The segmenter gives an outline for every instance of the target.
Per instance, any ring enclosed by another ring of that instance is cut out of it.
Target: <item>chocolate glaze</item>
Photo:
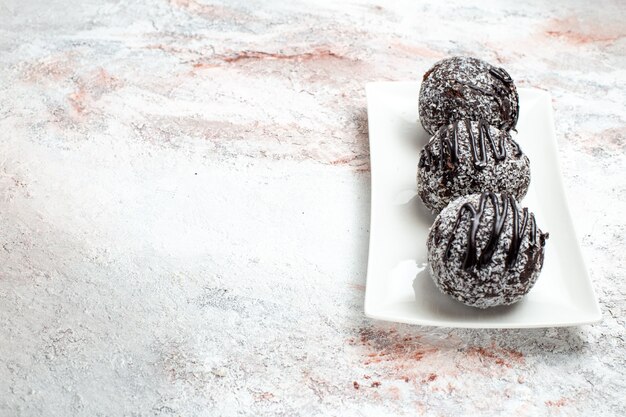
[[[440,145],[438,154],[432,150],[432,144],[427,144],[421,152],[419,167],[424,168],[429,171],[431,167],[437,168],[437,164],[432,164],[437,161],[439,168],[443,170],[446,166],[452,169],[459,159],[459,149],[458,145],[459,127],[459,120],[449,126],[444,126],[439,129]],[[476,138],[472,130],[470,120],[464,120],[466,130],[468,134],[471,151],[475,167],[481,168],[487,163],[486,142],[488,142],[493,152],[495,161],[501,161],[507,158],[507,153],[505,143],[505,137],[503,134],[497,143],[491,135],[489,125],[484,119],[478,120],[478,138]],[[514,150],[514,156],[519,158],[522,154],[521,149],[515,141],[511,140]]]
[[[506,90],[510,90],[513,85],[513,80],[506,70],[500,68],[492,67],[489,71],[489,73],[504,84]],[[501,111],[505,115],[509,114],[510,109],[510,105],[505,101],[498,101]],[[502,88],[496,84],[494,84],[493,87],[495,91],[499,93],[499,95],[494,93],[494,97],[505,96],[506,92],[502,91]],[[514,121],[513,125],[516,126],[519,116],[519,107],[514,115]]]
[[[513,80],[506,70],[505,69],[501,68],[494,67],[489,70],[489,73],[506,84],[513,84]]]
[[[419,110],[421,123],[429,133],[434,134],[440,126],[447,125],[456,120],[485,118],[491,124],[498,128],[508,131],[516,126],[511,123],[518,118],[519,98],[516,87],[511,77],[504,69],[496,67],[482,60],[470,57],[452,57],[437,62],[425,73],[420,92]]]
[[[486,95],[495,98],[503,118],[506,118],[510,111],[511,110],[510,105],[507,100],[502,100],[501,97],[507,97],[507,92],[502,90],[501,86],[497,84],[491,84],[492,90],[487,89],[476,85],[458,80],[457,83]],[[488,70],[490,74],[505,85],[508,91],[513,84],[513,80],[508,73],[503,68],[493,67]],[[515,125],[516,123],[520,112],[515,112]]]
[[[501,204],[498,195],[490,192],[481,193],[480,201],[477,208],[468,202],[462,205],[458,212],[456,220],[447,243],[444,260],[449,258],[456,233],[465,212],[470,214],[470,226],[468,230],[466,255],[463,264],[463,269],[468,270],[473,267],[481,268],[490,262],[496,249],[503,231],[508,212],[512,210],[512,232],[511,241],[505,262],[510,271],[517,261],[522,241],[527,227],[530,227],[529,236],[530,250],[534,251],[537,247],[537,238],[541,247],[545,246],[545,241],[548,237],[547,233],[538,234],[534,214],[530,213],[527,208],[523,208],[520,222],[520,213],[514,198],[502,193]],[[479,258],[477,254],[476,237],[482,216],[489,201],[493,205],[494,218],[489,239]]]
[[[491,90],[469,83],[461,81],[456,81],[457,83],[486,95],[495,98],[503,118],[506,118],[510,111],[511,110],[510,105],[507,100],[502,100],[501,97],[507,97],[507,91],[502,91],[502,87],[496,83],[491,85],[492,89]],[[508,91],[513,84],[513,80],[505,69],[496,67],[489,68],[489,73],[504,84]],[[517,123],[519,112],[515,112],[515,124]]]
[[[479,92],[488,96],[492,96],[497,98],[497,96],[495,92],[491,91],[473,84],[464,82],[459,80],[460,81],[455,81],[458,83],[469,88]]]

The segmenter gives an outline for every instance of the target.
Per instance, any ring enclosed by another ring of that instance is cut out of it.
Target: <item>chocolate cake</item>
[[[518,94],[513,80],[505,70],[478,59],[470,57],[454,57],[438,61],[423,77],[419,97],[419,116],[423,126],[430,134],[434,134],[440,127],[461,119],[477,120],[484,119],[491,125],[499,129],[508,131],[515,128],[519,113],[519,103]]]
[[[474,194],[458,198],[441,211],[431,228],[427,241],[429,267],[431,275],[436,285],[441,291],[470,306],[482,308],[515,303],[528,293],[537,280],[543,264],[544,248],[548,234],[541,231],[537,226],[534,215],[525,208],[519,209],[515,198],[509,195],[486,192],[481,194]]]
[[[522,152],[520,147],[511,137],[509,133],[488,125],[484,120],[476,121],[462,120],[440,128],[421,151],[417,175],[417,191],[425,205],[434,212],[439,212],[452,200],[461,196],[485,191],[498,192],[505,192],[512,195],[519,200],[526,194],[530,181],[530,164],[528,158]]]

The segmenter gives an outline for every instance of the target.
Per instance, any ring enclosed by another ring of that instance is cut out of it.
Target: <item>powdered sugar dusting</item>
[[[469,203],[477,211],[482,194],[473,194],[453,200],[437,217],[430,231],[427,242],[429,266],[431,275],[439,289],[466,304],[481,308],[511,304],[520,300],[532,287],[538,278],[543,264],[544,248],[539,238],[532,242],[531,223],[529,219],[524,229],[516,262],[510,268],[507,262],[513,239],[513,218],[514,206],[509,206],[505,214],[502,234],[494,236],[495,210],[502,211],[504,206],[504,195],[497,196],[496,205],[489,197],[477,225],[476,242],[476,258],[480,258],[491,239],[498,238],[493,256],[484,266],[473,266],[468,269],[464,267],[464,262],[469,250],[468,233],[472,223],[472,214],[462,208]],[[452,243],[448,253],[448,241]],[[536,234],[541,235],[539,228]],[[518,216],[523,217],[520,210]]]
[[[515,127],[519,111],[519,98],[513,82],[504,82],[500,73],[508,75],[503,69],[495,67],[484,61],[470,57],[454,57],[439,61],[424,74],[419,97],[419,110],[420,120],[424,128],[431,134],[435,133],[439,127],[457,120],[468,119],[473,120],[486,119],[489,124],[507,131]]]
[[[477,151],[486,161],[479,164],[472,155],[471,145],[466,123],[460,122],[454,124],[457,130],[457,147],[458,161],[452,161],[449,149],[443,143],[454,134],[452,125],[436,133],[421,152],[417,175],[417,191],[425,205],[434,212],[439,212],[452,200],[461,196],[485,191],[509,193],[520,201],[526,194],[530,183],[530,162],[527,156],[522,153],[517,153],[518,145],[514,143],[509,133],[491,126],[487,128],[497,150],[501,144],[506,156],[501,160],[496,159],[495,151],[489,142],[485,143],[484,156],[479,148]],[[470,122],[476,149],[480,147],[476,142],[480,135],[478,122]],[[425,162],[434,156],[433,161]]]

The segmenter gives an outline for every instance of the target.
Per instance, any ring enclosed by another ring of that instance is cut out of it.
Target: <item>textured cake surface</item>
[[[425,205],[434,212],[439,212],[452,200],[461,196],[485,191],[498,192],[505,192],[514,196],[518,201],[526,195],[530,181],[530,164],[527,156],[523,154],[518,144],[513,140],[508,132],[489,126],[484,122],[477,122],[466,120],[440,128],[421,151],[417,175],[417,191]]]
[[[526,209],[520,209],[513,197],[502,194],[484,193],[458,198],[449,204],[437,217],[430,231],[427,242],[429,267],[431,275],[436,285],[441,291],[470,306],[484,308],[515,303],[528,293],[537,280],[543,264],[546,235],[537,228],[533,214]]]
[[[438,62],[428,71],[424,75],[419,97],[419,114],[421,122],[426,131],[432,134],[440,127],[457,120],[466,119],[476,120],[483,119],[487,120],[489,124],[501,129],[508,130],[515,128],[519,112],[519,100],[517,91],[514,83],[510,76],[504,69],[496,67],[484,61],[470,57],[452,57]]]

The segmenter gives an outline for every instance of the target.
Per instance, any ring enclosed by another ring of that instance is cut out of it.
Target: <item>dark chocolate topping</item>
[[[502,68],[492,67],[489,71],[489,73],[502,82],[505,86],[508,91],[513,84],[513,80],[506,70]],[[502,101],[498,100],[499,105],[501,110],[505,115],[509,113],[510,109],[510,105],[506,101]],[[513,125],[516,126],[519,116],[519,107],[514,113],[514,120]],[[506,93],[502,91],[501,87],[494,84],[493,87],[495,91],[496,91],[504,96]],[[498,97],[498,95],[494,95],[494,97]]]
[[[476,121],[483,118],[495,127],[508,131],[516,126],[513,122],[517,120],[519,111],[519,98],[514,81],[506,70],[494,66],[482,60],[470,57],[452,57],[436,62],[425,74],[420,88],[419,105],[420,122],[429,133],[433,134],[443,125],[447,125],[456,120],[470,119]]]
[[[432,143],[427,144],[421,152],[419,167],[424,167],[428,171],[432,167],[437,168],[437,164],[433,164],[433,161],[438,162],[439,168],[443,170],[446,166],[452,169],[459,159],[459,149],[458,145],[459,127],[459,120],[448,126],[442,126],[437,134],[440,140],[439,153],[433,151]],[[507,158],[507,153],[505,143],[506,138],[502,134],[497,144],[490,132],[490,126],[484,119],[478,120],[478,138],[476,138],[472,130],[470,120],[465,120],[465,127],[468,134],[471,151],[475,166],[479,168],[485,165],[487,160],[486,147],[486,142],[488,142],[493,152],[495,161],[501,161]],[[522,154],[519,146],[514,140],[511,140],[514,150],[514,156],[519,158]]]
[[[507,71],[502,68],[492,67],[489,71],[491,75],[492,75],[506,84],[512,84],[513,82],[512,78],[510,76]]]
[[[512,269],[517,261],[522,241],[527,228],[530,227],[529,236],[530,250],[534,251],[537,247],[537,241],[539,237],[539,245],[544,246],[549,234],[543,233],[538,234],[534,214],[530,213],[527,208],[523,208],[520,223],[520,213],[514,198],[502,193],[500,202],[497,194],[486,192],[481,194],[477,209],[469,202],[462,205],[458,212],[456,220],[447,243],[444,260],[448,259],[452,249],[452,244],[456,236],[456,232],[465,213],[470,213],[470,226],[468,230],[466,255],[463,264],[463,269],[468,270],[473,267],[480,268],[489,263],[492,258],[502,234],[509,209],[512,211],[512,229],[511,242],[505,263],[508,268]],[[477,257],[476,237],[484,211],[488,202],[492,204],[494,212],[494,218],[488,242],[482,251],[480,257]]]
[[[456,80],[457,83],[486,95],[494,98],[498,105],[503,118],[506,118],[510,111],[510,105],[507,100],[503,100],[502,98],[507,96],[507,92],[502,90],[502,87],[496,83],[491,85],[492,90],[487,89],[476,85],[458,80]],[[502,68],[492,67],[488,70],[490,74],[505,85],[507,91],[513,85],[513,80],[510,76],[507,71]],[[516,124],[519,114],[517,110],[514,116],[515,124]]]
[[[487,89],[476,85],[458,80],[455,80],[457,83],[488,96],[493,97],[497,103],[503,118],[506,118],[510,111],[510,105],[507,100],[503,100],[502,98],[507,96],[507,92],[502,90],[501,86],[497,84],[491,84],[492,90]],[[513,80],[505,69],[496,67],[491,67],[488,72],[505,85],[507,91],[513,84]],[[516,124],[520,113],[517,111],[514,116],[515,124]]]
[[[467,87],[488,96],[497,97],[497,94],[494,92],[473,84],[464,82],[459,80],[455,80],[457,83]]]

